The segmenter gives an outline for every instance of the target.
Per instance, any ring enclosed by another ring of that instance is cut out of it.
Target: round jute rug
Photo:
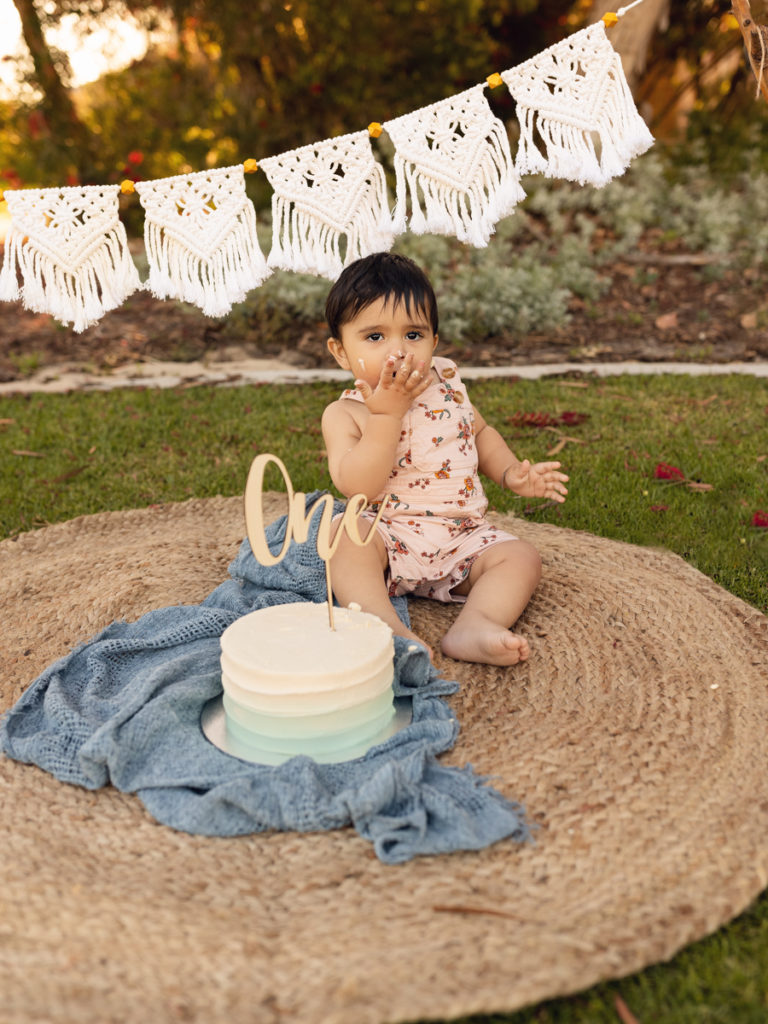
[[[452,700],[461,724],[459,743],[446,759],[492,777],[494,786],[525,805],[537,827],[535,845],[501,842],[481,852],[417,859],[399,867],[384,866],[351,828],[308,836],[288,832],[217,840],[175,832],[152,821],[137,798],[108,788],[94,793],[60,783],[39,769],[0,758],[3,837],[0,847],[0,987],[6,1024],[141,1022],[372,1024],[509,1010],[623,975],[668,957],[742,911],[767,883],[768,854],[768,620],[674,556],[517,519],[511,527],[542,550],[546,574],[520,625],[533,644],[530,662],[507,670],[440,661],[442,674],[463,684]],[[116,618],[132,618],[162,605],[197,602],[220,583],[244,533],[240,499],[213,499],[78,519],[0,543],[2,590],[1,706],[6,709],[45,666]],[[416,600],[411,607],[414,624],[435,647],[456,609]],[[272,514],[281,514],[283,498],[270,496]]]

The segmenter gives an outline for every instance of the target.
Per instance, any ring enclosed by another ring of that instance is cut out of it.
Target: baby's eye
[[[372,332],[366,336],[366,341],[377,342],[383,338],[383,334],[380,332]]]
[[[421,332],[416,330],[412,330],[414,331],[409,331],[406,335],[406,340],[411,341],[416,341],[420,340],[423,336]]]

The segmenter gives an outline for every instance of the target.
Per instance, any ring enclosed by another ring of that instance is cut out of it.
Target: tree
[[[42,94],[41,111],[45,119],[43,127],[48,133],[69,169],[69,176],[87,180],[93,169],[93,149],[89,133],[80,118],[70,93],[65,84],[52,54],[46,42],[41,21],[33,0],[13,0],[21,21],[23,37],[32,59],[36,83]]]
[[[743,38],[747,59],[757,82],[758,90],[768,102],[768,26],[757,23],[753,20],[748,0],[733,0],[733,10]]]

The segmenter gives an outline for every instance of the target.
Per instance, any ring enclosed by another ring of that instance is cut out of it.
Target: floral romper
[[[465,598],[451,591],[466,578],[477,555],[495,543],[519,539],[487,522],[485,518],[488,502],[478,475],[478,462],[474,439],[474,413],[454,362],[435,356],[432,365],[437,377],[405,414],[393,469],[385,489],[360,519],[373,519],[385,495],[389,503],[378,528],[385,542],[389,559],[388,585],[391,596],[409,593],[442,601],[464,602]],[[340,398],[364,401],[357,389],[347,389]]]

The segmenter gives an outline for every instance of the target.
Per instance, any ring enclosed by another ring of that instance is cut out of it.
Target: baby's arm
[[[475,408],[475,440],[480,471],[502,487],[526,497],[544,497],[563,503],[568,492],[564,484],[570,478],[559,471],[561,464],[557,462],[544,462],[531,465],[529,460],[519,461],[499,433],[485,421]]]
[[[362,423],[355,418],[351,409],[352,401],[341,399],[326,407],[322,419],[322,430],[328,456],[329,471],[334,484],[342,494],[348,498],[357,493],[364,493],[369,501],[374,500],[383,490],[391,472],[399,438],[401,418],[383,415],[367,416]]]
[[[371,501],[378,497],[384,489],[394,464],[403,418],[412,402],[425,390],[429,383],[429,369],[421,362],[415,366],[410,352],[393,375],[396,360],[385,360],[376,390],[361,381],[356,383],[365,401],[365,409],[360,408],[359,403],[341,399],[327,407],[322,417],[322,429],[328,455],[329,471],[335,486],[346,496],[362,493]]]

